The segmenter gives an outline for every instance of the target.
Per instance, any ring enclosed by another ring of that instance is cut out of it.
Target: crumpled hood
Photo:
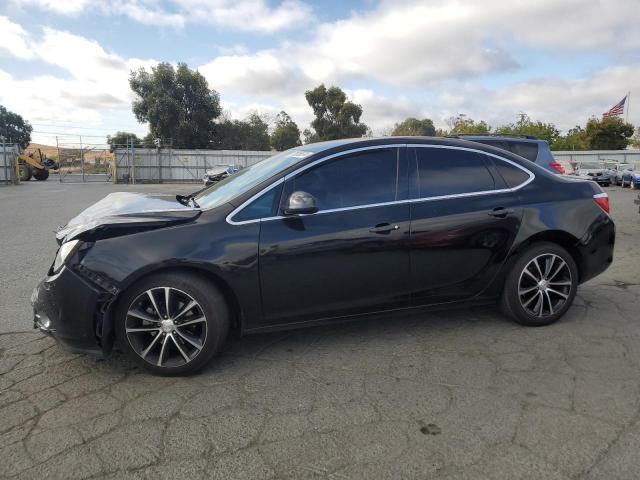
[[[83,234],[104,235],[122,234],[132,230],[158,228],[175,223],[185,222],[194,219],[200,214],[201,210],[184,205],[178,202],[175,195],[118,192],[112,193],[83,211],[58,230],[56,236],[58,243],[66,242]]]

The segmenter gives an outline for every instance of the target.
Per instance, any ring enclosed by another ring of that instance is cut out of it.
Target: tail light
[[[610,212],[609,198],[607,193],[603,192],[604,193],[600,193],[593,196],[594,201],[598,204],[603,211],[607,213],[611,213]]]
[[[548,166],[560,174],[565,174],[565,170],[560,163],[556,162],[551,162]]]

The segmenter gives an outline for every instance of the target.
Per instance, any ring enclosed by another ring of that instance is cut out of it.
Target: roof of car
[[[508,152],[489,145],[473,142],[471,138],[430,137],[426,136],[386,136],[388,137],[364,138],[355,138],[335,140],[308,144],[296,148],[293,150],[299,150],[315,154],[330,151],[338,152],[344,150],[356,148],[361,148],[369,146],[395,144],[419,144],[449,146],[455,147],[468,148],[486,151],[490,153],[499,153],[504,156]]]
[[[318,154],[329,155],[338,153],[349,150],[374,146],[378,146],[404,144],[415,144],[445,146],[469,149],[486,152],[486,153],[509,159],[520,164],[526,164],[527,168],[531,168],[530,163],[535,163],[525,159],[511,152],[492,145],[473,141],[467,137],[463,139],[458,138],[419,136],[391,136],[387,137],[367,138],[356,138],[335,140],[304,145],[299,147],[295,147],[292,151],[300,151],[310,153],[309,161],[317,158]]]
[[[527,143],[539,143],[545,141],[537,138],[538,137],[523,135],[525,136],[509,135],[483,135],[461,134],[455,134],[447,137],[450,138],[456,138],[465,139],[471,141],[483,140],[484,141],[488,140],[520,142]]]

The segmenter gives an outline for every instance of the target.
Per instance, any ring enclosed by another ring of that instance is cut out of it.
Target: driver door
[[[293,192],[304,191],[315,197],[318,212],[310,215],[284,216],[281,208],[277,218],[261,222],[259,255],[263,314],[265,325],[301,322],[409,306],[409,249],[410,206],[407,201],[408,180],[405,148],[385,146],[346,154],[322,162],[286,179],[282,197],[284,203]]]

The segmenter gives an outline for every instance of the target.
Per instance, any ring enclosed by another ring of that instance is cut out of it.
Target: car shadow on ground
[[[229,367],[238,368],[244,372],[253,365],[258,366],[265,362],[281,361],[306,363],[305,353],[322,351],[322,355],[342,359],[342,363],[333,366],[343,368],[348,361],[349,354],[368,355],[384,350],[384,355],[402,356],[416,351],[416,341],[427,349],[438,336],[455,337],[457,332],[471,346],[473,336],[484,330],[481,336],[485,338],[492,332],[526,328],[513,323],[496,307],[488,306],[435,311],[415,310],[366,315],[325,325],[248,335],[241,337],[231,331],[224,349],[199,372],[195,373],[192,377],[228,374]],[[141,370],[116,346],[111,356],[97,361],[103,363],[103,368],[118,370]]]

